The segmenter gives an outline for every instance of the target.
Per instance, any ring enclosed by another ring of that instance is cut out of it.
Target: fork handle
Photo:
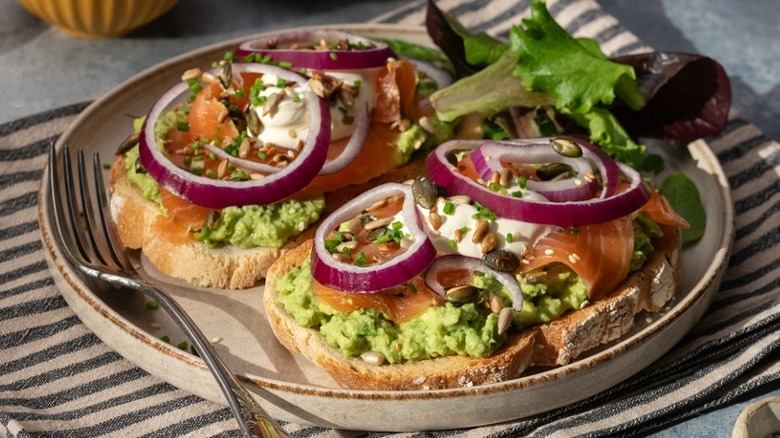
[[[216,379],[220,388],[227,400],[231,411],[238,421],[241,432],[247,437],[280,438],[289,436],[274,419],[267,414],[220,359],[212,345],[194,322],[179,304],[165,293],[153,285],[145,282],[139,282],[148,296],[158,302],[186,334]]]

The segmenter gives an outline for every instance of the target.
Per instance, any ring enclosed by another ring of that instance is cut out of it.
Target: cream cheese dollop
[[[262,79],[266,87],[258,94],[267,102],[282,96],[278,103],[273,105],[266,112],[264,104],[250,106],[250,110],[255,112],[262,124],[262,130],[255,136],[261,141],[292,149],[297,149],[300,141],[304,141],[308,135],[310,123],[305,99],[301,96],[310,89],[306,83],[297,83],[292,86],[280,83],[274,75],[266,74]],[[354,130],[354,108],[367,105],[370,112],[376,106],[376,94],[374,86],[380,68],[358,70],[328,71],[322,72],[336,78],[358,90],[351,108],[347,108],[336,100],[336,104],[331,106],[331,141],[351,136]]]
[[[435,208],[441,223],[437,230],[432,224],[430,210],[417,205],[425,230],[438,252],[442,254],[458,254],[481,259],[483,255],[481,244],[472,242],[472,238],[476,227],[476,220],[474,216],[480,212],[475,206],[456,198],[446,199],[439,197]],[[522,257],[535,242],[550,231],[551,227],[544,225],[497,217],[494,221],[488,221],[489,226],[488,230],[497,236],[497,244],[495,249],[504,249],[512,252]],[[524,198],[544,200],[542,196],[529,191],[524,193]],[[451,214],[444,213],[447,201],[451,203],[453,208]],[[460,240],[455,237],[459,232]]]

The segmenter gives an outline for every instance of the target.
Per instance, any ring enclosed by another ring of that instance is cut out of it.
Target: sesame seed
[[[555,253],[553,249],[547,248],[549,249],[545,249],[544,254],[550,256],[555,254],[553,253]]]
[[[580,259],[580,257],[575,253],[573,253],[568,256],[569,261],[574,264],[578,262]]]
[[[161,325],[157,322],[153,322],[150,324],[151,328],[156,330],[161,328]]]

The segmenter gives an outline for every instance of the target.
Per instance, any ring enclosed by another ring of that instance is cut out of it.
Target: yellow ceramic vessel
[[[100,38],[120,36],[154,20],[162,15],[175,5],[178,0],[18,0],[20,4],[32,13],[68,34],[81,37]]]

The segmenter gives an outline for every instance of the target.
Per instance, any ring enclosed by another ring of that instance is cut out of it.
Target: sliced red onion
[[[395,53],[385,44],[356,35],[336,30],[305,30],[284,33],[247,41],[240,44],[236,51],[236,55],[242,58],[257,52],[260,56],[269,56],[273,62],[287,62],[295,69],[336,70],[345,70],[369,68],[382,66],[386,64],[388,58],[396,57]],[[292,44],[303,42],[317,44],[322,40],[332,44],[344,40],[348,41],[352,44],[364,44],[365,48],[353,50],[297,50],[293,48],[284,48]],[[278,46],[283,48],[274,48]]]
[[[476,258],[459,255],[445,255],[437,258],[430,266],[424,277],[424,281],[429,288],[442,296],[446,298],[446,291],[443,285],[439,282],[438,277],[439,273],[454,270],[465,270],[473,272],[480,272],[484,274],[488,274],[500,282],[506,289],[509,293],[512,302],[512,306],[516,311],[521,311],[523,306],[523,300],[522,291],[516,278],[511,273],[497,271],[486,266],[482,260]]]
[[[301,93],[307,104],[311,126],[306,140],[298,156],[286,167],[274,173],[261,178],[244,181],[228,181],[198,176],[173,164],[155,144],[154,125],[161,114],[183,100],[189,91],[188,85],[182,82],[174,86],[157,101],[148,114],[142,127],[139,143],[140,159],[149,174],[164,187],[176,195],[196,204],[211,208],[220,208],[250,204],[262,205],[277,202],[302,189],[318,174],[325,161],[330,140],[330,110],[327,102],[309,90]],[[266,64],[237,64],[233,66],[233,73],[251,72],[274,75],[289,82],[306,83],[307,78],[295,72]],[[211,74],[219,75],[216,68]]]
[[[515,197],[494,192],[457,171],[447,159],[448,154],[459,151],[472,152],[482,142],[453,140],[440,145],[426,158],[426,166],[430,179],[443,187],[449,195],[459,194],[468,196],[494,212],[498,216],[534,223],[567,227],[599,223],[615,219],[633,212],[642,207],[649,199],[651,191],[637,171],[622,163],[614,164],[629,182],[628,189],[616,195],[580,201],[552,202],[545,202]]]
[[[526,139],[499,141],[488,141],[484,143],[470,154],[471,159],[478,174],[485,180],[489,180],[494,172],[501,171],[504,163],[517,163],[540,164],[554,162],[559,162],[569,165],[578,176],[577,178],[570,178],[554,181],[545,181],[529,180],[526,185],[527,189],[538,193],[553,202],[574,201],[589,199],[593,197],[598,187],[597,181],[593,178],[589,181],[583,176],[593,172],[591,164],[592,159],[598,163],[602,160],[587,149],[583,149],[583,156],[575,158],[559,155],[550,145],[550,138]]]
[[[421,228],[421,222],[417,214],[410,186],[397,183],[386,183],[364,193],[348,202],[323,220],[315,234],[311,268],[313,276],[318,282],[332,288],[346,292],[375,292],[396,286],[419,274],[429,265],[436,255],[436,249]],[[361,267],[335,260],[325,247],[325,241],[329,233],[337,229],[340,224],[356,217],[372,204],[399,194],[404,196],[402,208],[402,217],[413,238],[411,246],[395,257],[383,263],[365,267]]]
[[[354,121],[354,130],[343,151],[335,158],[325,163],[319,173],[319,175],[325,175],[334,173],[339,171],[351,163],[361,151],[368,135],[370,124],[369,111],[368,103],[363,107],[359,108],[355,108]]]

